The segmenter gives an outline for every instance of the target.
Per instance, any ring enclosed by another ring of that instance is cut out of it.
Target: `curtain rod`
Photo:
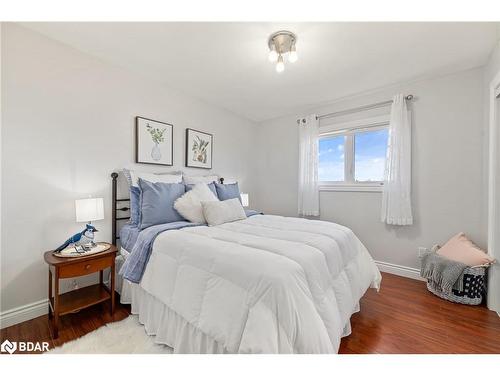
[[[350,114],[368,110],[374,109],[386,106],[392,104],[394,100],[389,100],[381,102],[357,107],[340,111],[329,113],[323,115],[317,116],[317,119],[323,119],[335,117]],[[414,96],[411,94],[404,96],[405,100],[410,101],[414,99]],[[297,122],[298,124],[305,123],[305,119],[298,119]]]
[[[385,101],[372,104],[344,110],[340,111],[317,116],[317,119],[321,119],[334,117],[349,114],[377,108],[386,106],[393,103],[393,100],[387,100],[389,101]],[[410,94],[405,96],[405,100],[411,101],[414,95]]]

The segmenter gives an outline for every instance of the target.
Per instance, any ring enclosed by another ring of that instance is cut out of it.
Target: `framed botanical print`
[[[136,119],[136,163],[153,164],[171,166],[173,165],[173,125],[137,116]]]
[[[207,169],[212,169],[213,136],[210,134],[187,128],[186,131],[186,167],[202,168]]]

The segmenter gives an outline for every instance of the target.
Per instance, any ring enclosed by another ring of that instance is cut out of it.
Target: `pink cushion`
[[[453,237],[442,247],[437,252],[438,254],[452,260],[463,263],[469,266],[475,266],[492,263],[495,260],[487,254],[466,237],[464,233],[459,233]]]

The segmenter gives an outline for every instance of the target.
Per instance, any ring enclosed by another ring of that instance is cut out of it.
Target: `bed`
[[[335,223],[278,216],[253,214],[245,219],[215,226],[179,226],[175,229],[158,231],[139,280],[128,274],[125,266],[125,279],[119,276],[117,286],[122,302],[131,304],[131,313],[137,314],[147,333],[154,336],[155,342],[168,345],[177,353],[337,353],[341,338],[351,333],[350,316],[359,310],[359,301],[368,288],[379,288],[381,276],[368,251],[350,229]],[[122,245],[116,268],[121,269],[127,258],[137,256],[137,244],[146,233],[125,225],[120,232]],[[116,222],[120,220],[115,214],[124,208],[118,206],[127,200],[116,200],[116,175],[113,179],[113,237],[116,238]]]

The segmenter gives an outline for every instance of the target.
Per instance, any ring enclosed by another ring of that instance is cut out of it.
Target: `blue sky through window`
[[[337,137],[332,137],[320,139],[319,146],[319,162],[318,175],[319,181],[344,181],[344,152],[345,136],[335,136]]]
[[[363,182],[370,181],[382,181],[384,176],[385,161],[388,136],[388,129],[381,129],[383,130],[366,131],[355,135],[355,181],[359,181]]]
[[[385,161],[388,137],[388,129],[378,129],[380,130],[361,131],[349,136],[354,138],[354,180],[357,182],[382,181],[384,176]],[[318,173],[319,181],[341,182],[345,181],[344,171],[345,169],[345,150],[346,136],[342,135],[319,139],[319,162]]]

